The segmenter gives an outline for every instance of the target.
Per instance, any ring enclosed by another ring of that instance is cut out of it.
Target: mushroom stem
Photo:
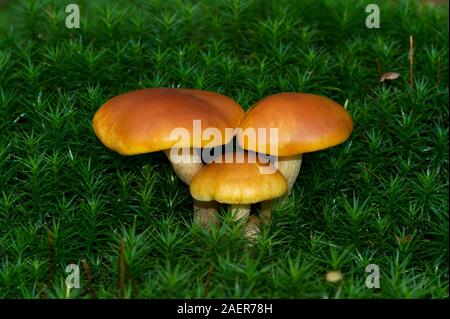
[[[249,245],[253,245],[255,242],[260,233],[260,223],[261,223],[260,219],[256,216],[253,215],[249,217],[246,227],[246,231],[245,234],[249,242]]]
[[[174,154],[176,154],[176,159],[171,156],[171,152],[174,151],[170,149],[164,150],[164,152],[169,160],[177,176],[185,183],[189,185],[192,179],[200,170],[203,166],[202,162],[201,157],[196,150],[191,148],[191,149],[176,149]],[[182,151],[180,155],[180,150]]]
[[[250,205],[248,204],[232,204],[231,207],[231,209],[233,221],[240,221],[247,222],[250,212]]]
[[[179,157],[175,160],[171,155],[171,148],[164,151],[172,166],[176,174],[185,184],[189,185],[192,179],[201,169],[204,166],[200,156],[196,149],[190,148],[192,149],[181,149],[181,154],[179,149],[174,150],[174,154]],[[198,201],[194,199],[193,209],[194,207],[194,223],[204,228],[208,229],[213,225],[219,225],[219,216],[218,203],[214,201],[206,202]]]
[[[278,169],[286,179],[288,186],[288,192],[282,199],[286,198],[285,196],[289,196],[292,190],[294,184],[299,174],[302,162],[302,155],[303,154],[285,157],[278,157]],[[274,204],[274,200],[268,200],[261,203],[261,223],[268,225],[271,221],[271,212]]]
[[[206,202],[200,201],[194,199],[194,223],[204,228],[209,229],[214,225],[218,226],[219,224],[218,203],[215,201],[210,201]]]
[[[268,200],[261,202],[261,209],[260,214],[261,218],[261,222],[266,225],[270,223],[271,219],[271,213],[274,202],[274,200]]]
[[[299,174],[302,161],[302,155],[301,154],[297,155],[284,157],[278,157],[278,169],[286,179],[288,185],[288,189],[287,196],[289,196],[296,179]]]

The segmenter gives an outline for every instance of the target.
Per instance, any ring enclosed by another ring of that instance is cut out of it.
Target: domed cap
[[[213,147],[228,143],[234,137],[224,133],[226,128],[233,128],[237,127],[244,114],[243,109],[233,100],[223,95],[207,91],[173,88],[148,88],[134,91],[113,97],[98,109],[93,119],[93,127],[96,135],[107,147],[125,155],[131,155],[158,151],[168,149],[175,145],[182,147],[203,147],[207,145]],[[205,128],[217,128],[221,132],[222,140],[211,143],[212,137],[208,135],[208,140],[202,138],[202,134]],[[184,128],[190,133],[190,139],[186,141],[180,140],[171,136],[172,130],[176,128]],[[194,129],[193,120],[201,120],[201,131]]]
[[[201,201],[210,201],[214,200],[226,204],[251,204],[280,197],[287,192],[287,182],[280,172],[273,167],[272,173],[267,173],[268,163],[262,163],[259,161],[249,163],[249,156],[245,153],[227,153],[221,156],[221,162],[215,160],[201,169],[199,173],[192,180],[190,186],[190,192],[194,199]],[[255,153],[253,158],[259,159]]]
[[[256,132],[256,137],[249,134],[244,138],[244,134],[237,134],[238,143],[245,149],[280,156],[290,156],[319,150],[334,146],[345,141],[351,133],[353,126],[350,114],[339,104],[327,98],[312,94],[294,93],[281,93],[266,97],[253,106],[244,117],[240,126],[244,130],[252,127]],[[268,128],[278,128],[278,155],[270,151],[270,136]],[[267,129],[265,138],[258,139],[258,127]]]

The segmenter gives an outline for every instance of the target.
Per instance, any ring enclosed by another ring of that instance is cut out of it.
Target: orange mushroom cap
[[[245,149],[280,156],[290,156],[319,150],[334,146],[347,140],[353,129],[353,125],[351,117],[347,110],[337,103],[327,98],[318,95],[299,93],[279,93],[265,98],[256,103],[245,115],[240,126],[244,131],[249,128],[255,129],[257,133],[258,128],[278,128],[278,141],[277,155],[270,151],[270,134],[267,130],[265,138],[250,135],[238,134],[237,138],[239,145]]]
[[[247,153],[239,153],[227,153],[221,156],[221,162],[215,160],[201,169],[199,173],[192,179],[190,186],[190,192],[194,199],[201,201],[210,201],[214,200],[226,204],[251,204],[280,197],[287,192],[287,182],[281,173],[277,169],[268,174],[263,173],[269,164],[260,163],[255,153],[256,162],[250,162]]]
[[[213,147],[228,143],[234,137],[224,133],[225,129],[237,127],[244,114],[243,109],[232,99],[223,95],[207,91],[175,88],[148,88],[134,91],[113,97],[98,109],[93,119],[93,127],[96,135],[107,147],[124,155],[131,155],[158,151],[169,149],[175,145],[182,147],[203,147],[207,145]],[[211,143],[211,139],[202,138],[202,132],[205,128],[216,128],[221,132],[222,140]],[[174,128],[185,128],[191,136],[188,141],[181,142],[170,136]],[[194,130],[193,120],[201,120],[202,131],[198,132]]]

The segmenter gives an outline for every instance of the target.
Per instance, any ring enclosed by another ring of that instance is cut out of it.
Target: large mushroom
[[[283,196],[286,192],[288,188],[286,180],[281,173],[265,161],[261,162],[257,156],[249,157],[248,152],[239,152],[235,153],[226,153],[216,158],[202,169],[192,180],[190,186],[190,191],[193,198],[199,201],[216,201],[225,204],[231,205],[232,220],[246,223],[249,218],[251,204],[274,199]],[[252,237],[258,232],[258,221],[254,216],[247,225],[247,236]]]
[[[347,140],[351,133],[353,128],[351,116],[345,108],[330,99],[318,95],[299,93],[287,92],[272,95],[264,98],[251,107],[244,117],[240,126],[242,130],[237,134],[237,141],[242,148],[275,156],[278,158],[277,167],[286,179],[288,184],[288,195],[290,193],[300,170],[302,159],[302,154],[320,150],[337,145]],[[263,215],[269,219],[271,202],[267,202],[263,204]],[[268,133],[270,128],[276,128],[278,132],[276,139]],[[257,134],[245,134],[248,128]],[[258,129],[265,131],[265,135],[258,135]]]
[[[97,110],[93,119],[93,127],[96,135],[105,146],[123,155],[131,155],[163,151],[170,161],[177,176],[185,183],[189,185],[191,180],[203,166],[199,150],[205,146],[214,147],[226,144],[232,140],[233,135],[227,134],[226,129],[233,129],[238,126],[244,114],[243,109],[232,99],[223,95],[207,91],[175,88],[148,88],[134,91],[113,97]],[[217,222],[217,212],[213,202],[199,202],[194,199],[194,222],[205,225]],[[214,128],[220,132],[220,139],[215,136],[204,136],[204,131],[208,128]],[[189,134],[188,138],[182,139],[173,134],[176,129]],[[195,126],[194,121],[200,121],[201,128]],[[174,153],[178,158],[173,158]]]

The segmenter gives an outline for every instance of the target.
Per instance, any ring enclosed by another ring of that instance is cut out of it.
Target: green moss
[[[104,1],[81,1],[81,29],[65,29],[65,1],[17,1],[0,10],[0,297],[65,297],[65,266],[87,260],[94,280],[91,284],[82,270],[82,290],[73,290],[71,297],[92,297],[84,289],[90,285],[98,298],[119,296],[119,241],[125,240],[124,256],[128,271],[124,291],[125,297],[204,297],[204,287],[211,262],[215,265],[206,297],[394,298],[448,298],[448,7],[428,6],[415,1],[381,2],[381,29],[366,29],[365,1],[201,1],[171,1],[118,2]],[[264,230],[262,238],[252,252],[244,252],[240,229],[224,215],[224,226],[208,235],[192,227],[191,199],[187,187],[177,179],[166,160],[159,154],[124,157],[107,150],[96,138],[90,124],[95,110],[111,96],[141,87],[177,86],[218,91],[234,98],[246,109],[263,96],[282,91],[299,91],[324,95],[348,106],[356,126],[349,141],[332,149],[305,155],[302,170],[290,199],[276,208],[273,226]],[[372,290],[365,287],[366,266],[373,263],[380,266],[381,289]],[[414,34],[415,89],[409,87],[409,35]],[[400,72],[400,79],[382,84],[377,71],[377,59],[383,72]],[[340,285],[325,282],[324,275],[329,270],[340,270],[345,277]],[[437,64],[442,78],[437,84]]]

